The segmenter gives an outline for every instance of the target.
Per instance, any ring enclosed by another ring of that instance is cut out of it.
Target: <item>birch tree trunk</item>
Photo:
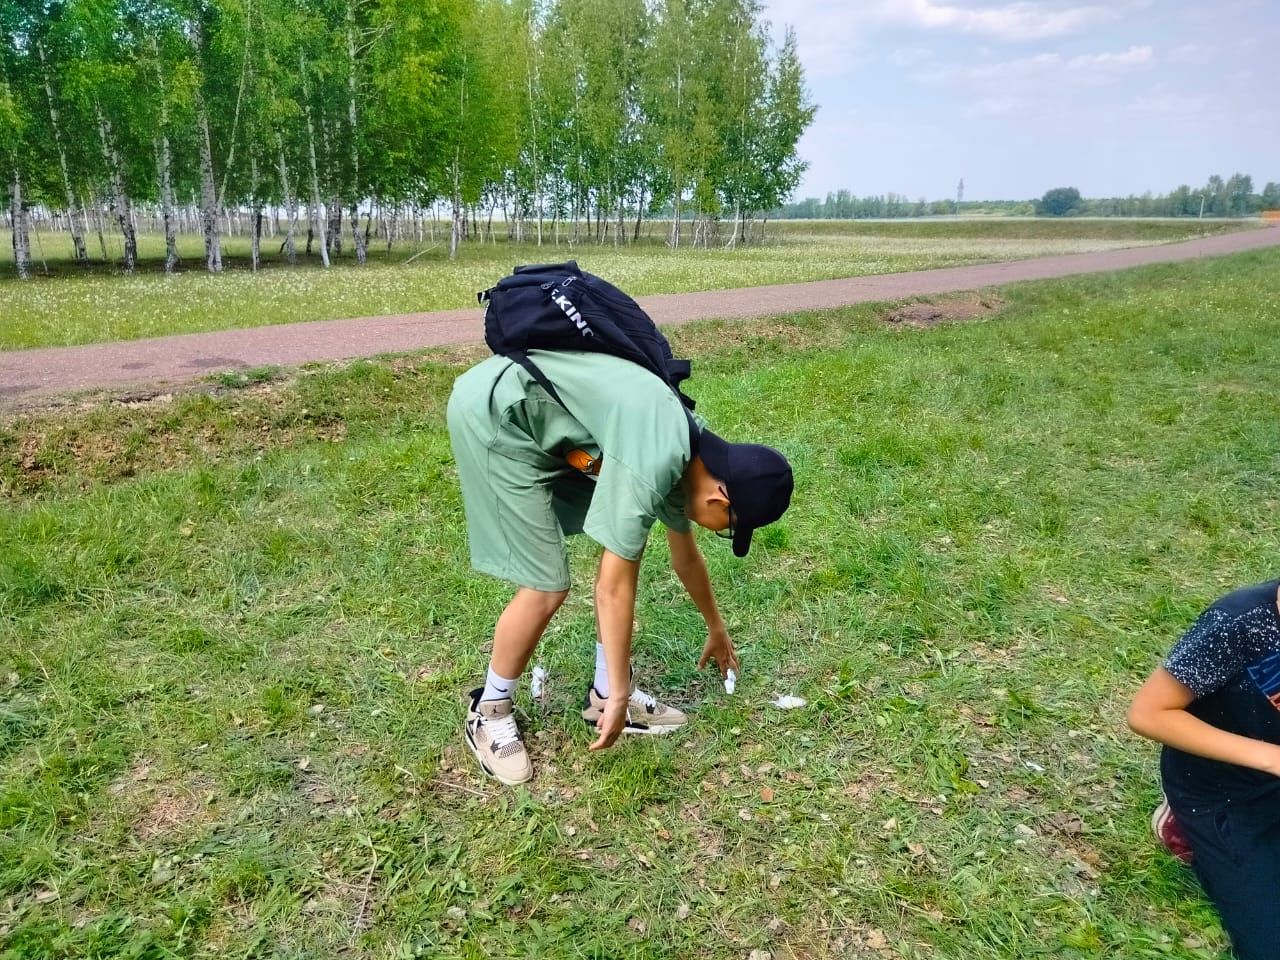
[[[311,183],[311,229],[320,241],[321,260],[325,268],[329,267],[330,263],[325,235],[325,226],[323,206],[320,197],[320,189],[315,145],[316,141],[314,123],[311,115],[309,89],[305,56],[300,56],[300,65],[304,87],[305,111],[307,125]],[[309,236],[308,245],[309,253],[311,240]]]
[[[201,220],[203,229],[206,255],[206,265],[209,272],[220,272],[222,267],[220,225],[218,218],[217,202],[207,110],[202,94],[197,90],[195,98],[197,118],[201,173]]]
[[[331,197],[328,207],[327,237],[329,241],[331,255],[340,256],[343,249],[342,229],[343,213],[343,205],[341,196],[336,194]]]
[[[350,189],[351,206],[350,213],[357,263],[362,266],[367,262],[367,238],[362,237],[359,227],[359,198],[360,190],[359,167],[359,150],[356,93],[355,0],[348,0],[346,15],[346,33],[348,60],[348,103],[349,143],[352,178]]]
[[[256,151],[251,151],[250,160],[250,171],[251,181],[250,185],[251,227],[251,268],[254,273],[258,270],[260,259],[260,247],[262,219],[262,205],[258,195],[259,179]]]
[[[162,135],[153,141],[160,187],[161,209],[166,246],[165,273],[172,274],[179,260],[176,243],[176,226],[174,212],[174,201],[171,177],[171,156],[170,145],[167,135]]]
[[[464,212],[462,208],[460,193],[460,148],[455,147],[455,158],[453,166],[453,187],[451,193],[452,216],[451,223],[449,257],[450,261],[456,259],[458,246],[463,230],[463,218]]]
[[[100,245],[101,258],[104,264],[109,261],[109,254],[105,238],[104,226],[101,209],[101,200],[95,201],[95,219],[94,221]]]
[[[297,202],[291,186],[283,146],[282,137],[277,133],[278,161],[278,170],[283,198],[285,202],[288,222],[285,238],[281,247],[290,265],[295,265],[297,261],[297,251],[294,237],[297,218]]]
[[[75,196],[70,177],[66,154],[62,139],[59,114],[54,96],[43,42],[36,44],[42,69],[45,90],[48,103],[52,129],[57,150],[67,205],[69,230],[72,238],[76,263],[83,266],[88,263],[85,235],[87,228],[87,219],[84,215],[83,207],[78,211]],[[77,220],[78,212],[81,219]]]
[[[740,201],[735,198],[735,203],[733,215],[733,223],[729,240],[725,243],[725,249],[732,250],[736,248],[738,238],[740,209]]]
[[[124,268],[127,273],[132,273],[136,267],[137,253],[136,234],[127,196],[124,191],[121,172],[121,160],[112,140],[111,124],[102,112],[99,105],[95,104],[104,159],[109,173],[110,183],[109,205],[110,209],[120,228],[124,242]],[[105,254],[105,240],[103,244]]]
[[[171,175],[171,148],[168,136],[168,119],[167,92],[157,42],[152,37],[152,47],[156,62],[156,72],[159,90],[159,135],[153,139],[153,148],[155,153],[160,190],[161,210],[166,246],[165,273],[171,276],[178,261],[174,209],[175,205]]]
[[[12,244],[17,275],[20,280],[28,280],[30,275],[30,253],[27,218],[22,198],[22,183],[20,173],[15,169],[12,174],[10,191],[11,195]]]

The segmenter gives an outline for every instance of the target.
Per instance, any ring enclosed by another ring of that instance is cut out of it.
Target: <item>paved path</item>
[[[482,313],[473,309],[302,323],[81,346],[0,352],[0,408],[25,406],[38,399],[81,391],[162,388],[223,371],[361,357],[483,340]],[[1279,225],[1163,245],[875,276],[639,298],[639,302],[661,326],[709,318],[745,318],[978,289],[1015,282],[1125,269],[1142,265],[1216,256],[1280,244]]]

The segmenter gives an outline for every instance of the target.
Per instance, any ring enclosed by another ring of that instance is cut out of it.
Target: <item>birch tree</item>
[[[3,63],[0,72],[0,164],[5,172],[11,224],[11,236],[16,272],[19,279],[26,280],[30,275],[30,253],[24,187],[23,149],[26,129],[28,125],[9,79],[13,69],[13,63]]]

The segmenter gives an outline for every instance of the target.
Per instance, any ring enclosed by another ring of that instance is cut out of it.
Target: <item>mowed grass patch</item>
[[[486,638],[509,590],[472,574],[442,411],[454,367],[423,358],[357,365],[212,397],[178,397],[168,407],[63,415],[104,438],[171,415],[176,436],[207,429],[206,445],[183,460],[137,452],[129,475],[65,459],[57,473],[30,487],[10,486],[0,518],[0,904],[0,942],[11,957],[439,956],[774,957],[1217,957],[1224,939],[1188,872],[1154,845],[1146,819],[1157,797],[1155,751],[1122,730],[1126,698],[1199,609],[1226,588],[1273,574],[1280,427],[1270,413],[1279,382],[1280,253],[1270,252],[1001,290],[1004,308],[985,319],[922,330],[886,327],[877,306],[677,330],[678,347],[697,356],[694,395],[720,433],[779,445],[797,467],[795,507],[740,562],[709,536],[704,551],[744,667],[735,697],[693,667],[703,634],[656,537],[645,559],[635,662],[646,686],[692,713],[688,730],[592,755],[577,709],[592,657],[589,544],[573,546],[578,588],[543,643],[550,702],[519,701],[538,776],[527,789],[501,789],[480,778],[460,740],[463,693],[483,676]],[[327,396],[335,434],[273,432],[260,447],[243,442],[260,418],[310,409]],[[769,703],[782,693],[806,697],[807,708],[782,712]],[[8,420],[14,444],[47,420]]]
[[[634,295],[717,289],[906,271],[1165,242],[1242,228],[1240,221],[1021,221],[1012,219],[921,223],[804,222],[768,225],[768,242],[730,249],[667,249],[662,225],[636,245],[466,243],[452,264],[442,240],[402,245],[391,252],[376,244],[366,267],[357,267],[347,255],[326,271],[315,258],[291,269],[273,253],[279,243],[265,244],[265,268],[256,274],[243,269],[249,243],[242,235],[224,239],[228,270],[216,276],[204,272],[200,237],[183,237],[184,260],[178,276],[162,275],[163,238],[142,237],[143,268],[131,277],[97,267],[83,273],[67,262],[69,239],[47,237],[48,252],[30,281],[19,282],[0,268],[0,349],[69,345],[245,327],[475,306],[475,293],[490,286],[517,263],[578,259],[583,267],[604,276]]]

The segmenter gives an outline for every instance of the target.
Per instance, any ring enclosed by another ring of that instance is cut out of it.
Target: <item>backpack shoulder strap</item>
[[[503,355],[521,365],[530,375],[550,396],[554,401],[567,411],[567,406],[544,373],[528,356],[524,350],[512,350]]]
[[[523,350],[513,350],[503,355],[520,364],[547,393],[557,403],[568,412],[572,413],[559,395],[555,388],[543,372]],[[700,434],[700,430],[690,410],[682,404],[682,411],[685,413],[689,437],[690,453],[691,459],[698,454]]]

